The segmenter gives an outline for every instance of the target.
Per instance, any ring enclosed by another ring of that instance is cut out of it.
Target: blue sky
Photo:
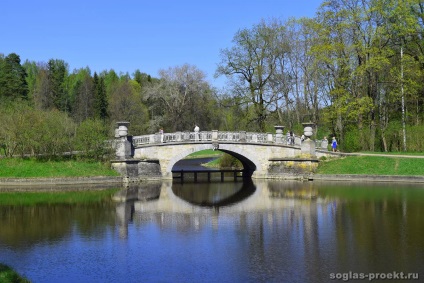
[[[125,0],[118,1],[78,0],[69,1],[55,0],[1,0],[0,5],[0,24],[2,31],[0,35],[0,53],[7,54],[14,52],[20,55],[22,64],[26,59],[38,62],[46,62],[50,59],[61,59],[68,63],[71,71],[88,66],[93,72],[113,69],[118,73],[132,73],[137,69],[158,78],[158,70],[182,65],[186,63],[193,65],[206,73],[209,82],[214,85],[220,84],[218,80],[214,80],[213,75],[220,60],[220,50],[232,46],[232,38],[239,29],[250,28],[264,19],[278,18],[283,20],[288,18],[313,17],[322,0],[225,0],[203,1],[182,0],[178,1],[152,0],[147,1]]]

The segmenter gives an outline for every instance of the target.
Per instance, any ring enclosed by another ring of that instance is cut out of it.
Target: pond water
[[[244,182],[185,183],[157,182],[137,184],[117,194],[119,201],[107,200],[90,204],[65,205],[53,204],[30,206],[0,206],[0,262],[7,264],[32,282],[266,282],[327,282],[334,278],[346,281],[362,274],[366,279],[380,272],[386,278],[404,276],[424,278],[424,188],[420,185],[377,183],[339,183],[255,180]]]

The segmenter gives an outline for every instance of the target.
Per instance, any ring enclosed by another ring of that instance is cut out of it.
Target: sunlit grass
[[[321,174],[357,174],[380,175],[424,175],[424,159],[416,158],[387,157],[373,156],[350,156],[342,158],[329,160],[320,162],[319,166],[316,173]]]
[[[99,162],[95,162],[71,160],[52,161],[50,160],[44,161],[31,158],[30,159],[12,158],[7,158],[3,159],[0,159],[0,177],[14,177],[18,178],[41,177],[80,177],[103,176],[118,176],[119,174],[105,164]]]
[[[214,157],[218,157],[224,154],[223,152],[217,150],[207,149],[208,150],[204,150],[196,152],[195,152],[187,156],[186,158],[203,158]]]
[[[22,277],[13,270],[13,269],[6,265],[0,263],[0,283],[29,283],[30,281]]]
[[[424,152],[371,152],[365,151],[360,153],[368,154],[383,155],[403,155],[420,156],[424,156]]]

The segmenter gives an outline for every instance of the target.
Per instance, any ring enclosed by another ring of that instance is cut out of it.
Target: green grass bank
[[[119,174],[114,170],[110,168],[110,165],[99,162],[94,162],[74,160],[40,160],[33,158],[4,158],[0,160],[0,178],[25,178],[42,177],[46,178],[65,177],[82,177],[105,176],[119,176]]]
[[[347,156],[349,157],[338,158],[321,161],[316,172],[318,174],[351,174],[374,175],[388,175],[411,176],[424,176],[424,158],[391,157],[377,156]]]
[[[0,283],[29,283],[30,281],[25,278],[22,277],[11,268],[8,266],[4,264],[0,263]]]

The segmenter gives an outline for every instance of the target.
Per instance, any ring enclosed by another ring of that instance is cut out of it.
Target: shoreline
[[[20,178],[0,178],[0,189],[6,187],[17,187],[46,186],[59,185],[63,186],[74,185],[86,185],[96,187],[104,185],[108,187],[112,185],[119,185],[121,186],[125,184],[125,177],[119,176],[112,177],[110,176],[94,176],[92,177],[56,177],[48,178],[44,177]],[[410,175],[378,175],[356,174],[312,174],[303,180],[305,181],[345,181],[368,182],[381,182],[404,183],[424,183],[424,176]],[[276,179],[281,180],[289,180],[286,178],[264,178],[270,180]],[[160,179],[155,179],[155,181],[162,180]]]
[[[84,185],[107,184],[123,184],[124,177],[120,176],[94,176],[90,177],[50,177],[52,178],[44,177],[20,178],[7,177],[9,178],[0,178],[0,186],[23,186],[46,185],[76,185],[80,184]]]
[[[424,176],[410,175],[378,175],[356,174],[312,174],[309,178],[310,181],[345,181],[368,182],[388,182],[399,183],[403,182],[408,183],[424,183]]]

